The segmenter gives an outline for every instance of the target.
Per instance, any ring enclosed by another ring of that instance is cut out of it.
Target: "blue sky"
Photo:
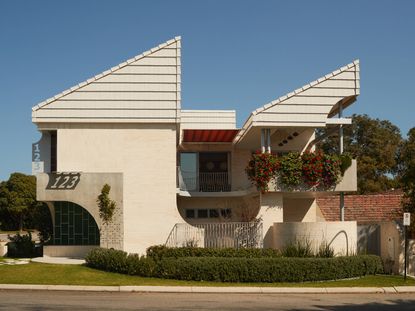
[[[361,63],[361,94],[355,104],[347,110],[346,114],[365,113],[373,117],[389,120],[399,126],[404,136],[415,123],[413,92],[415,78],[415,1],[190,1],[36,1],[0,0],[0,129],[2,146],[0,154],[0,180],[7,179],[10,173],[16,171],[31,173],[31,143],[37,141],[40,136],[30,119],[32,106],[129,58],[178,35],[182,36],[182,107],[188,109],[237,109],[238,126],[242,124],[252,110],[358,58]]]

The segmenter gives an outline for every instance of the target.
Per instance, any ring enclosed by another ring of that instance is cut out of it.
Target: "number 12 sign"
[[[49,175],[49,181],[47,185],[46,189],[51,190],[71,190],[75,189],[80,180],[80,173],[53,173]]]

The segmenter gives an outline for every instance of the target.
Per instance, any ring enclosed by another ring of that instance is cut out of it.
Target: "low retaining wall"
[[[342,222],[317,222],[309,223],[305,222],[301,223],[297,222],[278,223],[274,223],[273,228],[273,248],[282,249],[286,245],[298,241],[302,242],[309,241],[314,249],[318,249],[321,244],[325,242],[332,247],[336,255],[348,255],[356,253],[357,247],[357,225],[355,221],[346,221]]]
[[[58,257],[83,258],[84,258],[89,251],[94,248],[98,247],[99,246],[91,245],[70,245],[66,246],[58,245],[46,245],[43,249],[43,256]]]

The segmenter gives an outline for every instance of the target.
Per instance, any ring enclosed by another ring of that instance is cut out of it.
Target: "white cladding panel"
[[[180,106],[180,54],[180,39],[173,39],[158,47],[146,52],[95,77],[58,95],[53,99],[36,107],[32,114],[34,122],[47,122],[51,120],[58,120],[72,122],[83,118],[89,122],[101,122],[100,119],[126,119],[149,123],[161,121],[166,122],[177,123]]]
[[[358,95],[360,86],[358,62],[355,62],[309,84],[268,104],[254,112],[253,123],[257,122],[271,124],[274,122],[276,127],[281,125],[290,126],[321,124],[325,124],[329,114],[336,103],[347,97]]]
[[[231,110],[181,110],[181,129],[236,129],[236,115],[235,111]]]

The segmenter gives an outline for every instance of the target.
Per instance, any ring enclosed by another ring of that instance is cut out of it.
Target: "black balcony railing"
[[[231,191],[231,187],[230,183],[229,172],[207,172],[191,173],[183,171],[183,173],[179,168],[178,173],[180,190],[188,191],[203,192],[226,192]]]

